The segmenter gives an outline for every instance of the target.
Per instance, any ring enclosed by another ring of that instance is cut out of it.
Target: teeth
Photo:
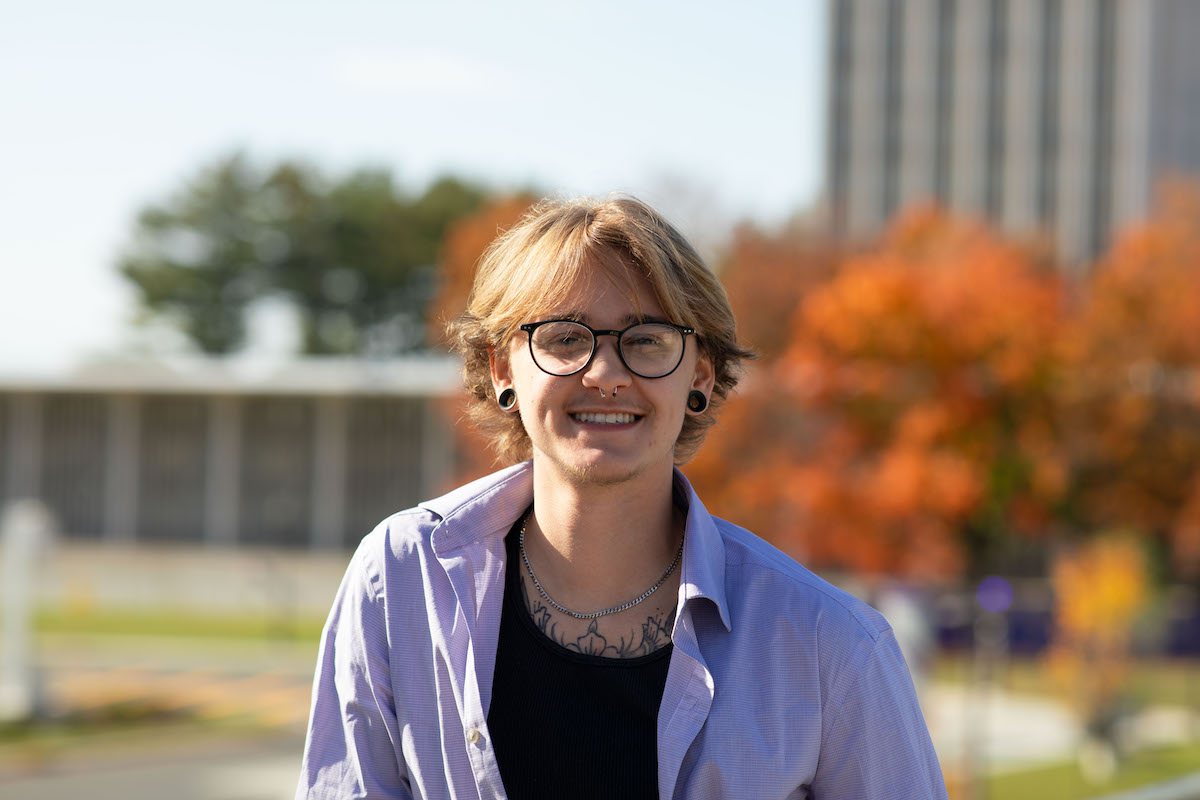
[[[609,424],[626,424],[631,423],[636,419],[635,415],[628,413],[602,413],[584,412],[571,415],[579,421],[588,423]]]

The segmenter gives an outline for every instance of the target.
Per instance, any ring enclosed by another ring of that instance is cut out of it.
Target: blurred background
[[[1200,4],[1189,0],[751,0],[740,4],[537,2],[166,4],[119,0],[23,6],[0,27],[0,106],[6,110],[0,158],[0,654],[0,793],[14,797],[284,798],[295,788],[319,630],[351,549],[382,517],[495,467],[484,443],[462,424],[457,365],[446,349],[441,326],[463,308],[475,260],[539,196],[631,192],[661,209],[699,246],[727,285],[746,342],[760,353],[687,472],[711,511],[752,529],[817,572],[878,606],[902,641],[953,798],[1200,798],[1200,48]]]

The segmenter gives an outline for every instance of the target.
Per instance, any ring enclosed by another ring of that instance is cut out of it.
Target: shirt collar
[[[714,519],[706,510],[686,477],[676,468],[674,473],[676,489],[685,493],[688,500],[688,507],[681,577],[680,594],[685,604],[697,598],[706,598],[714,604],[727,631],[732,630],[725,591],[725,551],[723,539]]]
[[[526,461],[469,483],[439,498],[421,503],[420,507],[430,510],[442,519],[431,534],[431,545],[435,554],[440,558],[463,546],[491,535],[504,535],[532,502],[533,490],[532,461]],[[681,572],[680,594],[684,604],[704,597],[714,604],[726,629],[732,630],[725,592],[725,552],[723,539],[712,516],[706,510],[686,477],[676,468],[674,472],[675,490],[686,497],[688,506]]]
[[[431,534],[431,547],[439,558],[456,549],[491,535],[507,533],[515,520],[532,504],[533,487],[532,462],[526,461],[471,482],[439,498],[419,503],[420,507],[430,510],[442,518]]]

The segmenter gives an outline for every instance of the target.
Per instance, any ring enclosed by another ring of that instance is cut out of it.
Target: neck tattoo
[[[526,515],[522,523],[519,536],[519,543],[520,555],[533,583],[544,600],[555,609],[576,619],[593,619],[625,610],[640,603],[652,595],[664,583],[680,561],[683,550],[683,542],[682,538],[674,558],[660,578],[648,589],[636,598],[623,604],[599,611],[588,613],[581,613],[565,608],[550,597],[540,583],[527,556],[524,541],[528,520],[532,513],[532,509]]]

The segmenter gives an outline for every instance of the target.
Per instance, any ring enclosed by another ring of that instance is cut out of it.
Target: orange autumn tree
[[[465,311],[477,264],[489,244],[503,231],[513,226],[537,199],[532,194],[522,193],[490,200],[479,211],[451,225],[444,241],[438,266],[438,287],[428,316],[435,328],[429,332],[429,340],[448,346],[444,326]],[[444,403],[443,410],[452,420],[455,437],[455,472],[451,484],[456,485],[486,474],[497,468],[496,457],[489,444],[465,418],[465,396],[460,393]]]
[[[791,463],[792,455],[805,447],[805,420],[797,416],[790,398],[771,390],[772,370],[780,355],[787,349],[792,337],[792,321],[801,297],[830,279],[838,265],[837,253],[826,240],[798,231],[769,232],[743,224],[735,230],[720,272],[738,323],[739,339],[757,353],[759,360],[747,364],[741,380],[730,400],[717,412],[717,425],[711,429],[697,457],[683,469],[710,510],[767,536],[778,527],[778,517],[785,512],[778,503],[777,482],[769,476],[774,469]]]
[[[1069,379],[1064,382],[1061,400],[1063,418],[1071,422],[1067,429],[1075,479],[1069,510],[1077,527],[1088,529],[1123,529],[1149,535],[1169,548],[1175,570],[1183,576],[1200,576],[1200,186],[1176,182],[1165,186],[1153,219],[1121,236],[1096,268],[1085,291],[1081,310],[1063,346],[1064,356],[1069,364]]]
[[[1200,578],[1200,186],[1177,184],[1165,186],[1153,218],[1121,235],[1081,287],[1079,307],[1063,340],[1064,378],[1058,400],[1073,480],[1062,514],[1076,540],[1063,544],[1051,574],[1055,595],[1055,634],[1046,659],[1051,672],[1092,722],[1093,733],[1112,738],[1111,719],[1127,679],[1133,632],[1149,594],[1147,552],[1163,552],[1169,580]]]
[[[450,225],[442,245],[438,265],[436,293],[427,316],[435,327],[429,333],[429,340],[445,344],[445,325],[465,311],[477,263],[486,249],[499,234],[513,226],[538,199],[528,192],[490,199],[480,210]]]
[[[777,358],[789,345],[791,338],[791,321],[800,298],[832,277],[838,265],[837,253],[830,243],[819,237],[796,230],[768,232],[747,224],[736,227],[720,275],[727,292],[738,323],[739,337],[748,342],[759,356],[768,360]]]
[[[929,579],[952,576],[1008,540],[1010,531],[1039,532],[1065,489],[1067,465],[1058,445],[1052,393],[1058,369],[1055,345],[1065,322],[1059,281],[1029,253],[976,226],[924,210],[901,218],[874,250],[848,258],[830,279],[799,297],[785,351],[751,375],[743,405],[732,403],[713,440],[717,448],[744,452],[737,471],[727,474],[725,496],[737,492],[750,523],[781,547],[811,564]]]

